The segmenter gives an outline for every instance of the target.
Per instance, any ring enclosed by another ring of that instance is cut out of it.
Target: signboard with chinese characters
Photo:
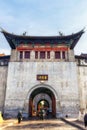
[[[37,80],[44,81],[48,80],[48,75],[37,75]]]

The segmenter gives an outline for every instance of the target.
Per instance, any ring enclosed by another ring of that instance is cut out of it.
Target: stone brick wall
[[[7,73],[8,67],[6,66],[0,66],[0,111],[2,111],[3,113],[4,109],[4,104],[6,91],[6,85],[7,81],[6,83],[7,79]]]
[[[81,111],[85,111],[86,113],[87,109],[87,66],[78,66],[78,82],[79,86],[80,100],[80,107]]]
[[[30,93],[31,95],[30,90],[35,88],[35,86],[39,87],[40,86],[46,86],[46,85],[50,86],[49,89],[52,89],[57,96],[56,97],[56,105],[57,103],[56,110],[56,115],[58,116],[59,113],[63,115],[61,116],[65,116],[67,114],[71,117],[74,115],[78,114],[79,98],[78,88],[77,71],[77,67],[75,62],[10,62],[9,65],[8,71],[7,88],[6,93],[5,108],[5,112],[10,112],[14,110],[14,111],[20,109],[24,109],[25,106],[26,106],[25,111],[26,109],[26,113],[28,113],[29,99]],[[39,80],[38,82],[36,77],[37,75],[37,74],[47,74],[48,76],[48,81],[44,81],[42,84]],[[27,104],[25,105],[23,104]]]

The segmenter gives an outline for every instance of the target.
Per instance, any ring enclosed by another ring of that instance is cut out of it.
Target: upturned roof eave
[[[13,42],[12,41],[13,39],[20,40],[39,40],[37,39],[44,40],[55,40],[64,41],[62,40],[68,41],[66,40],[70,41],[68,40],[73,40],[72,44],[70,46],[71,49],[73,49],[77,43],[79,39],[84,32],[84,30],[82,30],[74,34],[69,35],[65,36],[30,36],[16,35],[12,33],[10,33],[4,30],[0,31],[2,32],[10,45],[11,48],[14,49],[15,49],[15,46]],[[77,40],[74,39],[78,38],[77,39]]]
[[[45,39],[56,39],[56,38],[60,40],[60,39],[64,39],[73,38],[79,35],[80,34],[84,33],[84,32],[83,28],[82,30],[74,34],[68,35],[56,36],[58,35],[54,36],[34,36],[22,35],[18,35],[11,33],[8,32],[4,30],[1,31],[2,33],[8,35],[13,38],[17,38],[30,39],[30,38],[33,39],[38,39],[36,38]]]

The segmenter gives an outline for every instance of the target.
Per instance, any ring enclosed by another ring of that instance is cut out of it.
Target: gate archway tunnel
[[[56,115],[56,102],[54,94],[51,90],[45,87],[38,87],[40,88],[36,88],[31,94],[29,100],[29,115],[30,117],[35,116],[36,112],[37,114],[39,110],[43,108],[45,109],[49,109],[49,110],[54,118]]]

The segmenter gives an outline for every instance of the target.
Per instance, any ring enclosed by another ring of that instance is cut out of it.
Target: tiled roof
[[[75,55],[75,58],[78,59],[87,59],[87,54],[82,53],[79,55]]]
[[[9,33],[3,30],[2,31],[2,32],[7,40],[9,44],[12,49],[17,49],[15,48],[21,44],[22,43],[28,44],[32,43],[30,44],[42,43],[40,44],[46,43],[44,44],[48,43],[52,44],[52,45],[56,43],[56,44],[60,45],[61,44],[66,45],[70,47],[70,49],[73,49],[84,32],[84,30],[82,30],[77,33],[66,36],[62,35],[63,36],[28,36],[24,35],[26,36],[22,35],[17,35]]]

